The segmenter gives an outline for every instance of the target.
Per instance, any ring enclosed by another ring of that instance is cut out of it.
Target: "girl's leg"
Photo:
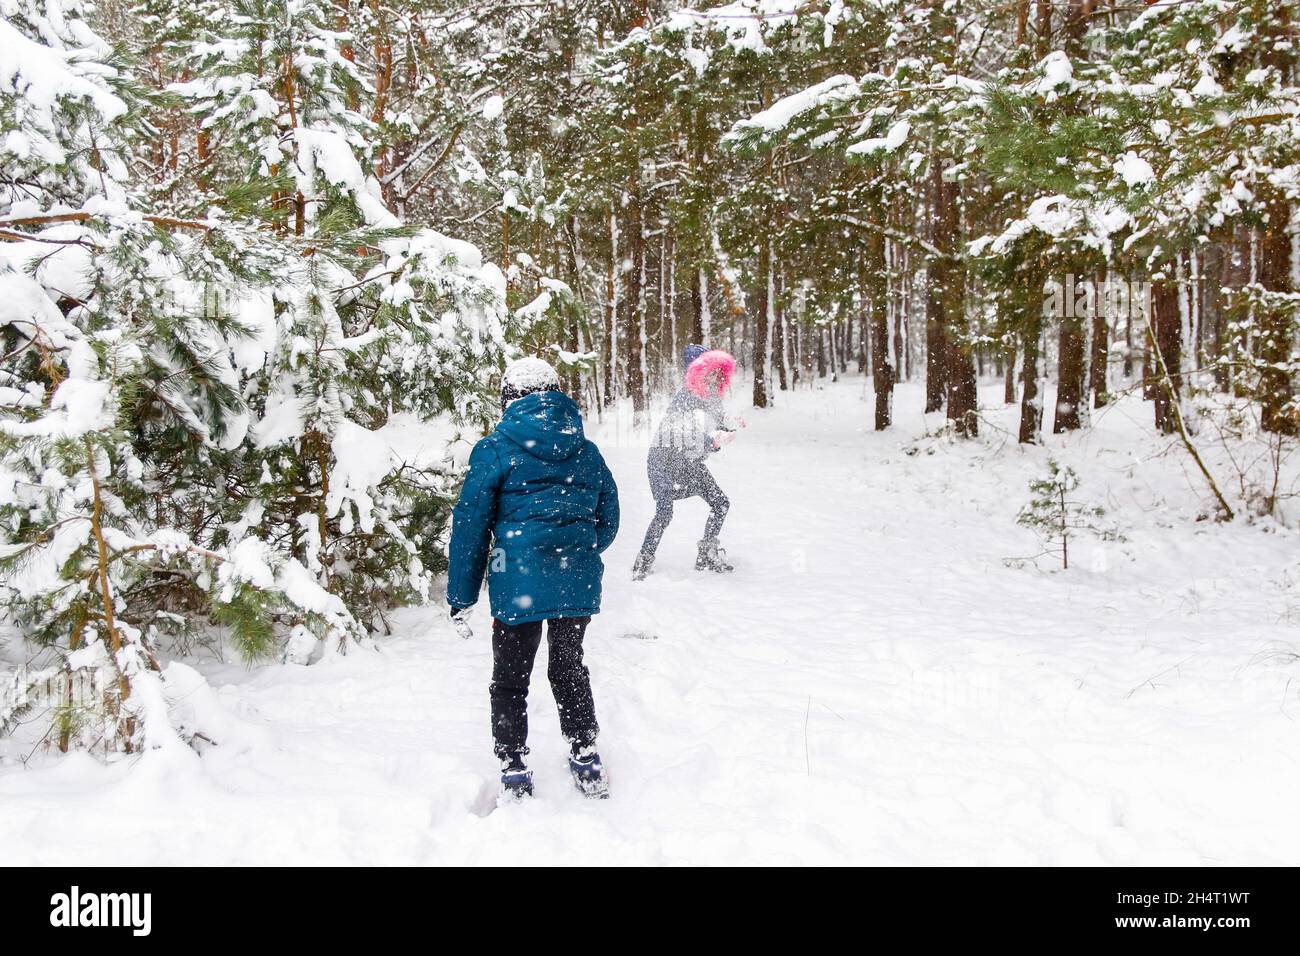
[[[547,635],[548,647],[548,676],[559,713],[561,730],[570,743],[575,754],[594,745],[599,730],[594,711],[594,703],[588,669],[583,662],[583,638],[591,617],[551,619],[548,623]]]
[[[638,562],[643,562],[648,565],[653,559],[663,535],[673,516],[673,501],[670,497],[656,498],[656,510],[648,528],[640,550]]]
[[[490,692],[494,748],[498,757],[504,761],[515,755],[527,755],[528,720],[527,715],[527,696],[534,660],[541,641],[542,625],[541,621],[508,625],[494,618],[492,639],[493,653],[493,671]]]
[[[716,540],[729,510],[729,499],[719,486],[707,467],[701,465],[697,479],[696,492],[703,498],[710,508],[710,515],[706,522],[704,533],[705,540]]]

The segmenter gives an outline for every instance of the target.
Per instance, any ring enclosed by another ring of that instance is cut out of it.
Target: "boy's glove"
[[[450,615],[450,619],[459,637],[463,639],[469,639],[473,637],[473,633],[468,620],[469,608],[461,608],[449,607]]]

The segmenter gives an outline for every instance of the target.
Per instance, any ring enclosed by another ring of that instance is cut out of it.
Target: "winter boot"
[[[575,747],[569,758],[569,766],[576,788],[587,798],[606,799],[609,794],[608,781],[604,773],[601,760],[593,745],[586,747]]]
[[[651,571],[654,559],[653,555],[648,555],[644,553],[640,553],[634,562],[632,573],[632,581],[643,581]]]
[[[718,540],[714,538],[700,540],[695,569],[724,573],[733,571],[734,567],[725,560],[725,551],[718,546]]]
[[[501,798],[518,801],[533,796],[534,791],[531,771],[525,765],[522,754],[515,753],[507,755],[502,761],[501,780]]]

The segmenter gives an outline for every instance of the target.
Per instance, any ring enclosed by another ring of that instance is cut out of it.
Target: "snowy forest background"
[[[752,405],[763,408],[841,377],[865,377],[864,427],[894,430],[894,387],[913,382],[948,423],[929,438],[956,443],[988,440],[989,384],[1014,412],[1010,447],[1089,427],[1097,411],[1118,400],[1147,401],[1151,443],[1184,461],[1198,518],[1294,529],[1297,327],[1300,310],[1300,47],[1295,6],[1278,0],[739,0],[725,6],[538,0],[468,2],[335,0],[0,0],[0,602],[10,629],[0,729],[43,728],[33,739],[50,750],[130,751],[208,739],[211,732],[170,705],[201,679],[179,660],[216,638],[253,660],[316,661],[383,638],[396,608],[435,600],[462,459],[448,451],[493,423],[499,369],[520,353],[547,357],[592,420],[623,410],[644,428],[656,395],[676,386],[681,346],[702,341],[737,354]],[[1101,520],[1073,502],[1074,472],[1054,463],[1021,518],[1053,540]],[[1149,291],[1149,309],[1112,314],[1089,300],[1045,310],[1068,276],[1071,290],[1120,282]],[[400,458],[382,435],[417,422],[440,437],[438,454]]]

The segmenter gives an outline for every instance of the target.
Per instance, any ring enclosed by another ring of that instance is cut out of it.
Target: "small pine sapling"
[[[1097,523],[1106,514],[1100,506],[1090,505],[1075,500],[1070,496],[1079,488],[1080,480],[1072,468],[1062,465],[1054,459],[1049,459],[1047,476],[1033,480],[1028,484],[1033,498],[1022,508],[1017,518],[1017,523],[1037,533],[1044,544],[1043,554],[1060,555],[1064,571],[1069,568],[1069,542],[1073,532],[1084,532],[1093,534],[1104,540],[1116,540],[1118,536],[1113,529]]]

